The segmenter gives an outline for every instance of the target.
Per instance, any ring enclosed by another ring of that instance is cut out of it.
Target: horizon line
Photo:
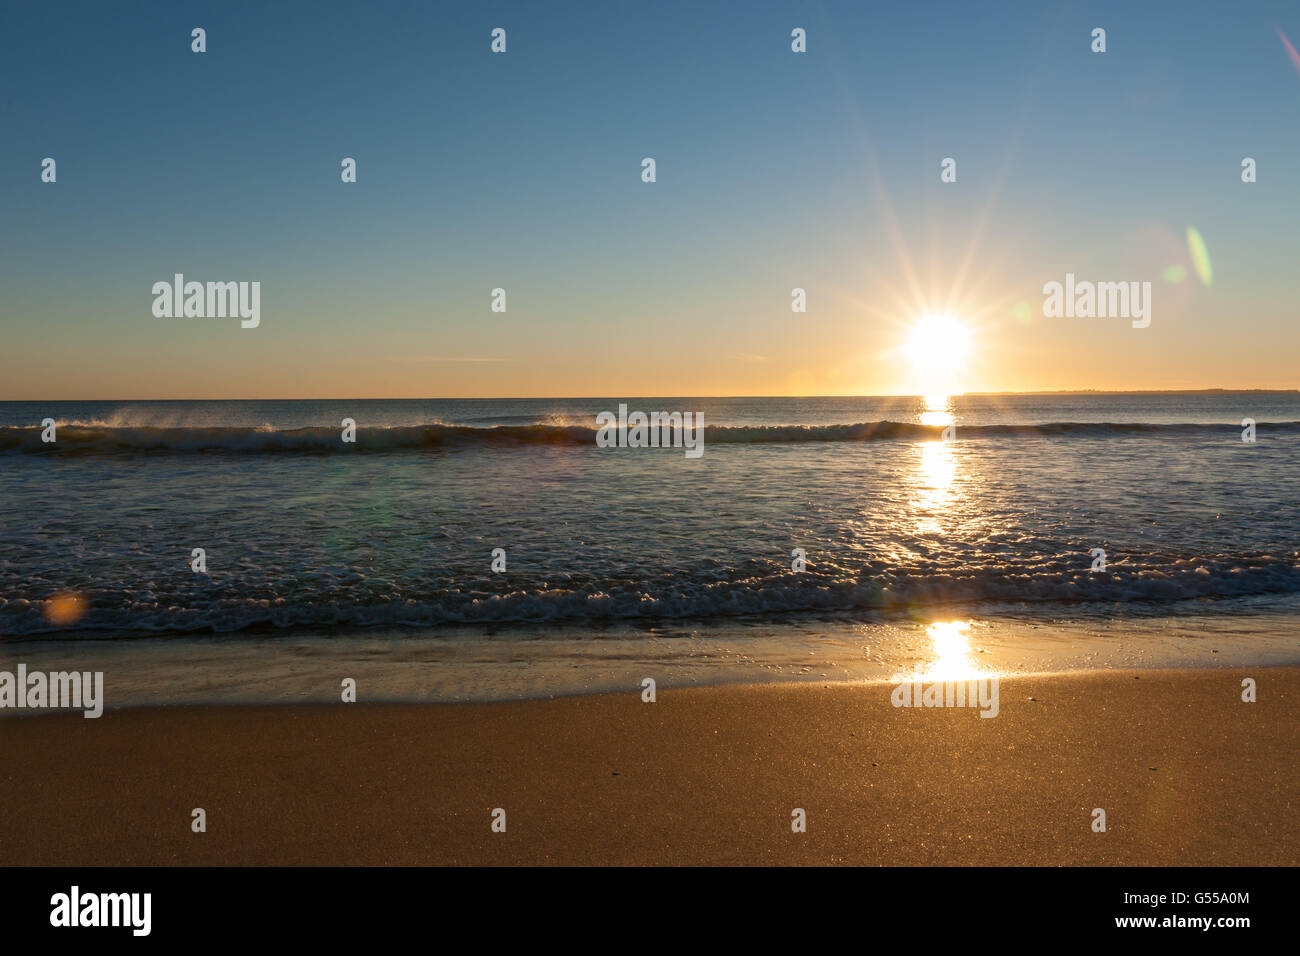
[[[201,397],[195,398],[84,398],[0,399],[0,404],[56,402],[230,402],[286,401],[295,402],[332,401],[582,401],[617,398],[612,395],[503,395],[499,396],[363,396],[224,398]],[[1035,395],[1144,395],[1167,394],[1219,394],[1300,393],[1300,388],[1293,387],[1271,388],[1266,387],[1248,388],[1205,387],[1201,388],[1134,389],[1057,389],[944,392],[945,398]],[[656,398],[733,399],[786,399],[927,398],[926,393],[910,393],[813,395],[733,394],[626,395],[621,400]]]

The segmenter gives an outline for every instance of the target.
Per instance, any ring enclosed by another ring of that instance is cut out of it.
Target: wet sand
[[[869,865],[1300,864],[1300,667],[1092,672],[1002,679],[998,717],[981,719],[978,709],[895,709],[888,684],[789,684],[660,689],[656,703],[642,703],[639,687],[620,693],[545,700],[466,704],[315,704],[110,710],[98,721],[68,713],[0,718],[0,858],[6,865],[207,864],[861,864]],[[1241,702],[1243,675],[1258,680],[1258,703]],[[192,809],[206,810],[207,833],[191,832]],[[806,811],[807,833],[791,832],[793,809]],[[506,832],[491,831],[493,808],[506,811]],[[1107,832],[1093,832],[1093,808],[1105,809]]]

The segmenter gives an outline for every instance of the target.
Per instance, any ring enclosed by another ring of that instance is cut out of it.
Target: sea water
[[[325,695],[321,661],[367,663],[387,696],[449,698],[563,692],[631,677],[657,662],[693,680],[851,677],[922,663],[934,656],[932,628],[963,621],[966,645],[990,644],[1008,671],[1039,661],[1107,667],[1195,659],[1209,634],[1222,663],[1298,659],[1295,621],[1300,613],[1300,394],[1287,392],[854,398],[677,398],[0,403],[0,653],[28,660],[76,651],[80,671],[121,660],[118,684],[152,700],[200,693],[184,681],[184,661],[209,660],[211,696],[251,699]],[[705,453],[695,460],[672,448],[597,447],[597,417],[623,403],[638,409],[704,413]],[[254,681],[240,661],[254,661],[274,678]],[[72,595],[76,613],[52,615],[50,607]],[[356,442],[341,441],[343,419],[354,420]],[[42,442],[43,420],[54,419],[56,442]],[[146,649],[153,667],[127,664]],[[203,549],[205,571],[193,571],[195,549]]]

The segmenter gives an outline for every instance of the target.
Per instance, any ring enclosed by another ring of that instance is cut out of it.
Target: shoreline
[[[408,628],[190,637],[174,635],[120,639],[0,640],[0,670],[103,672],[107,708],[340,702],[342,679],[355,679],[358,702],[422,703],[523,700],[623,692],[650,676],[663,688],[747,685],[886,683],[936,668],[1002,677],[1137,670],[1300,666],[1300,613],[1209,614],[1112,620],[1032,621],[992,617],[968,612],[936,620],[880,621],[837,618],[702,624],[614,625],[602,628],[443,628],[425,633]],[[13,712],[0,708],[0,722]]]
[[[964,684],[990,680],[1023,682],[1097,678],[1123,675],[1141,679],[1143,674],[1266,674],[1272,672],[1300,671],[1300,664],[1288,661],[1244,666],[1233,664],[1204,663],[1175,667],[1097,667],[1086,669],[1030,670],[1009,674],[985,672],[943,676],[919,674],[849,679],[794,676],[767,680],[722,677],[688,684],[667,685],[656,683],[656,693],[728,690],[763,692],[769,689],[819,688],[825,690],[892,691],[901,685]],[[312,699],[207,699],[200,701],[155,701],[105,705],[99,718],[82,717],[83,709],[61,707],[0,706],[0,729],[17,720],[76,716],[93,720],[115,714],[161,712],[212,712],[263,709],[326,708],[345,703],[331,688],[331,696]],[[622,696],[643,690],[638,684],[617,685],[488,698],[454,698],[422,699],[398,697],[346,702],[352,706],[405,708],[450,707],[521,704]]]
[[[1300,753],[1300,667],[1095,672],[1002,678],[999,716],[983,720],[974,709],[892,707],[886,685],[792,683],[659,689],[655,703],[643,703],[640,690],[545,700],[451,704],[332,704],[143,708],[110,712],[97,721],[66,713],[0,723],[0,845],[12,865],[232,865],[433,864],[1294,865],[1300,862],[1300,783],[1293,771]],[[1258,702],[1241,701],[1243,677],[1258,681]],[[507,810],[507,832],[491,832],[492,809]],[[191,812],[206,811],[207,833],[191,833]],[[1107,832],[1092,832],[1093,809],[1107,810]],[[807,832],[791,832],[793,809],[806,812]]]

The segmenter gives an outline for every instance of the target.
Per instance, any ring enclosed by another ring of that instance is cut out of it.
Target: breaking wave
[[[255,576],[237,575],[180,588],[164,580],[132,580],[129,588],[93,590],[86,594],[90,611],[78,629],[93,632],[235,632],[264,626],[280,629],[350,627],[633,622],[661,622],[756,617],[804,612],[901,612],[943,604],[1167,604],[1191,600],[1216,600],[1300,592],[1300,553],[1227,554],[1192,558],[1150,554],[1112,565],[1105,574],[1088,573],[1074,556],[1046,562],[1012,562],[954,569],[937,566],[794,574],[787,571],[744,574],[735,569],[721,579],[693,575],[636,580],[531,581],[506,590],[490,579],[449,580],[437,577],[401,584],[350,565],[317,568],[290,590]],[[45,620],[42,601],[33,597],[0,600],[0,632],[16,638],[60,631]]]
[[[41,427],[0,426],[0,453],[109,455],[189,453],[261,454],[280,453],[321,454],[393,453],[479,447],[594,446],[598,429],[579,425],[534,424],[475,427],[440,423],[413,426],[357,427],[355,443],[342,443],[340,427],[313,427],[279,430],[268,427],[115,427],[92,423],[58,424],[55,443],[43,443]],[[767,444],[821,442],[862,442],[880,440],[938,440],[944,427],[889,421],[850,424],[802,425],[704,426],[704,444]],[[962,440],[997,438],[1198,438],[1240,433],[1240,426],[1232,423],[1182,423],[1176,424],[1055,422],[1038,424],[958,425],[955,438]],[[1258,423],[1258,430],[1300,434],[1300,422]]]

